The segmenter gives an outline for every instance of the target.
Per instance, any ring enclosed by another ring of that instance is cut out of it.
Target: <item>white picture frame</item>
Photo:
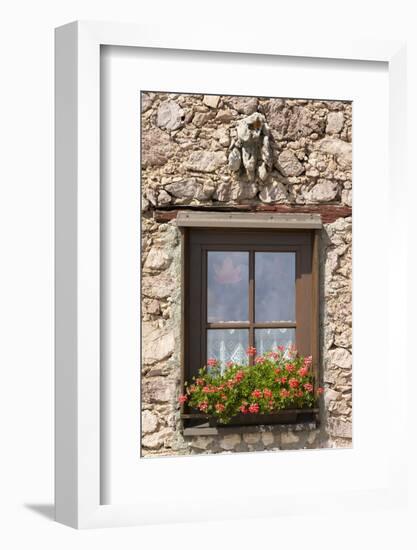
[[[389,78],[389,124],[390,190],[405,183],[403,155],[405,150],[405,112],[403,108],[405,89],[405,46],[402,42],[374,41],[329,43],[316,41],[272,37],[256,32],[251,38],[237,29],[232,34],[214,34],[201,28],[195,35],[178,33],[165,27],[160,34],[152,27],[106,23],[75,22],[56,29],[56,521],[78,528],[130,525],[180,520],[176,494],[166,497],[162,513],[161,502],[149,495],[148,509],[133,503],[102,504],[101,470],[103,448],[100,393],[100,305],[101,297],[100,274],[101,268],[100,241],[100,46],[119,46],[295,57],[300,58],[324,58],[336,60],[381,61],[388,64]],[[404,489],[404,477],[391,475],[386,481],[383,491],[369,488],[369,502],[394,500],[401,497]],[[400,443],[397,451],[390,455],[388,469],[392,471],[400,469],[403,458]],[[390,304],[390,312],[400,319],[404,312],[404,294],[400,293],[396,304]],[[404,228],[401,210],[395,212],[395,234],[399,234]],[[346,496],[354,508],[360,499],[365,503],[366,491],[365,487],[361,494]],[[396,265],[403,265],[405,252],[403,247],[394,251]],[[393,415],[399,426],[404,419],[405,409],[400,406]],[[214,508],[204,516],[210,519],[221,519],[221,510]],[[272,506],[267,515],[285,513],[282,506]],[[230,517],[239,517],[243,512],[236,506]]]

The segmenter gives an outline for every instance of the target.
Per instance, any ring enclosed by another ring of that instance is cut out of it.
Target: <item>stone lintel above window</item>
[[[224,212],[180,211],[177,216],[176,221],[178,227],[236,228],[263,229],[298,229],[313,230],[322,228],[322,223],[320,214],[311,213],[270,213]]]

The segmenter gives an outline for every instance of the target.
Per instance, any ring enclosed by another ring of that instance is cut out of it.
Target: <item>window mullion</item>
[[[255,298],[254,263],[254,258],[255,256],[253,248],[249,252],[249,320],[250,324],[249,333],[249,346],[254,347],[254,332],[255,310]],[[249,355],[249,364],[253,365],[254,358],[253,355]]]

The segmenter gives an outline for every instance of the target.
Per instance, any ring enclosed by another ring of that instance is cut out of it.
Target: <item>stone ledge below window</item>
[[[251,425],[241,426],[237,425],[227,426],[210,426],[208,422],[206,422],[190,427],[185,427],[183,430],[183,437],[204,436],[222,436],[234,433],[245,433],[286,432],[291,431],[296,432],[317,430],[319,426],[318,420],[312,420],[293,424],[256,425]]]
[[[253,433],[270,431],[270,432],[310,430],[318,428],[319,422],[320,408],[311,408],[309,409],[287,409],[268,414],[257,414],[245,415],[239,414],[232,418],[230,424],[221,424],[212,417],[198,413],[190,413],[182,412],[181,417],[183,424],[183,436],[214,435],[224,435],[232,433]]]

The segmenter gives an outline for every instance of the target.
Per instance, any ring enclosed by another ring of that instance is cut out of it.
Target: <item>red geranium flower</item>
[[[240,382],[244,377],[244,375],[243,371],[238,371],[235,376],[235,380],[236,382]]]
[[[188,399],[187,395],[180,395],[178,399],[179,403],[181,404],[185,403]]]
[[[308,367],[304,366],[305,367],[300,368],[298,372],[301,377],[303,377],[307,375],[308,373],[308,369],[309,371]]]
[[[224,411],[225,407],[225,405],[221,403],[217,403],[215,406],[216,411],[221,413],[222,412]]]
[[[252,413],[258,413],[259,411],[259,405],[256,403],[254,403],[249,406],[249,412]]]
[[[207,365],[210,366],[216,366],[218,362],[217,359],[213,358],[209,358],[207,361]]]
[[[323,393],[324,392],[324,388],[320,387],[318,387],[317,390],[317,394],[319,394],[319,395]]]
[[[247,348],[246,353],[250,356],[254,356],[256,353],[256,348],[251,346]]]
[[[243,414],[247,414],[248,412],[247,408],[245,404],[242,404],[239,408],[239,409]]]
[[[289,380],[289,384],[291,388],[297,388],[299,386],[299,382],[294,378],[292,378]]]
[[[270,389],[266,388],[263,390],[263,394],[265,398],[271,398],[272,396],[272,391]]]
[[[309,356],[304,358],[304,366],[308,368],[312,365],[312,356]]]
[[[304,386],[305,390],[310,393],[313,391],[313,385],[310,383],[305,383]]]
[[[294,371],[295,368],[293,364],[290,363],[286,365],[285,368],[289,373]]]
[[[252,393],[251,395],[255,398],[259,398],[262,397],[262,393],[259,389],[255,389]]]
[[[290,396],[290,392],[288,390],[284,389],[283,388],[280,392],[281,397],[286,398]]]
[[[264,357],[260,356],[255,359],[255,363],[259,364],[264,362]]]
[[[281,383],[284,384],[287,382],[287,377],[282,377],[281,379]]]
[[[199,410],[205,412],[207,411],[208,407],[208,402],[206,401],[201,402],[198,406]]]

